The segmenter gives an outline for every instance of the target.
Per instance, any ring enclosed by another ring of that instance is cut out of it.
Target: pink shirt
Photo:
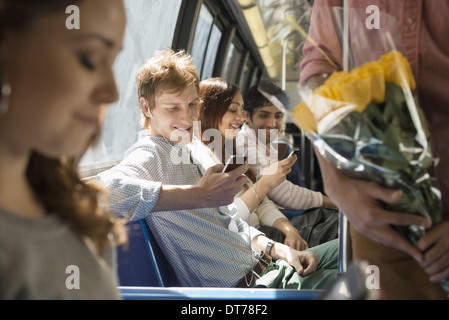
[[[398,22],[402,43],[402,49],[410,63],[417,82],[420,104],[424,111],[427,118],[432,136],[434,155],[441,160],[435,171],[443,197],[444,216],[449,219],[449,1],[431,0],[348,0],[348,7],[363,9],[365,20],[371,15],[364,10],[371,5],[377,5],[381,12],[387,12],[396,17]],[[342,58],[339,35],[329,14],[329,7],[343,7],[343,0],[315,0],[310,29],[310,35],[330,57],[337,67],[333,67],[309,41],[305,44],[303,51],[305,57],[301,64],[301,76],[300,83],[304,84],[309,77],[322,73],[331,73],[342,68]],[[362,29],[369,43],[376,31],[365,28],[354,30],[349,25],[350,38],[354,32],[359,34]],[[380,32],[386,23],[381,18]],[[370,50],[374,47],[370,46]]]

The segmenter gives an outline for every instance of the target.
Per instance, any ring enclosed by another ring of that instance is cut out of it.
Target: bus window
[[[214,15],[203,3],[200,13],[195,31],[192,49],[192,56],[193,58],[201,79],[206,79],[212,77],[219,47],[223,33],[222,29],[217,25],[218,21],[217,14]]]
[[[250,82],[248,86],[248,88],[249,88],[259,83],[260,77],[260,68],[256,66],[253,71],[253,72],[251,76]]]
[[[196,28],[194,36],[194,40],[192,50],[192,56],[194,60],[195,65],[200,75],[201,75],[206,52],[213,25],[214,19],[213,15],[205,5],[202,5]]]
[[[245,93],[248,88],[249,90],[249,87],[250,81],[254,71],[255,71],[255,64],[251,57],[249,56],[248,56],[243,67],[242,73],[241,74],[241,78],[239,84],[239,86],[241,90],[241,92]]]
[[[205,59],[203,66],[203,69],[201,73],[201,79],[205,79],[213,77],[213,72],[214,66],[222,35],[222,31],[218,27],[217,25],[214,25],[211,35]]]
[[[229,51],[228,51],[223,70],[224,70],[222,77],[227,80],[232,82],[236,82],[236,79],[238,75],[240,64],[243,54],[242,52],[238,50],[234,42],[230,44]]]

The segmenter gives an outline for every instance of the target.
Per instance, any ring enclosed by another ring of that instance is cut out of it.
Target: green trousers
[[[283,260],[278,260],[269,265],[259,279],[255,281],[254,287],[278,288],[285,289],[327,289],[335,282],[338,269],[338,239],[336,239],[308,249],[306,250],[315,253],[318,260],[318,265],[316,271],[306,276],[299,275],[293,267]]]

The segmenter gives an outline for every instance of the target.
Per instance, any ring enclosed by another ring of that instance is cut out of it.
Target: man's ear
[[[140,97],[139,101],[142,112],[144,113],[146,117],[151,118],[152,118],[152,115],[150,109],[146,100],[144,97]]]
[[[243,109],[243,113],[245,117],[245,120],[250,128],[254,128],[253,127],[250,114],[248,111],[244,110]]]

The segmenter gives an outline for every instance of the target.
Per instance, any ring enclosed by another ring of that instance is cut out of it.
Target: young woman
[[[213,149],[218,162],[225,163],[230,154],[235,154],[235,142],[239,129],[245,120],[243,113],[243,98],[238,88],[234,85],[220,78],[207,79],[200,83],[200,114],[202,141]],[[268,199],[267,194],[280,183],[284,181],[296,159],[295,155],[280,162],[272,164],[268,174],[263,174],[257,182],[253,174],[249,173],[250,178],[244,191],[237,195],[246,205],[246,210],[238,210],[240,217],[251,225],[265,232],[268,236],[286,244],[298,250],[303,250],[308,247],[307,243],[302,239],[298,231],[278,209],[272,201]],[[208,133],[212,129],[217,129],[222,140],[209,142]]]
[[[103,106],[117,100],[118,94],[112,70],[113,63],[122,46],[126,20],[125,10],[122,0],[44,0],[0,0],[0,79],[1,83],[0,122],[0,299],[110,299],[119,298],[112,262],[112,245],[123,238],[123,227],[99,208],[97,201],[99,190],[82,182],[76,172],[78,161],[100,131]],[[76,5],[80,11],[80,30],[66,28],[66,7]]]

